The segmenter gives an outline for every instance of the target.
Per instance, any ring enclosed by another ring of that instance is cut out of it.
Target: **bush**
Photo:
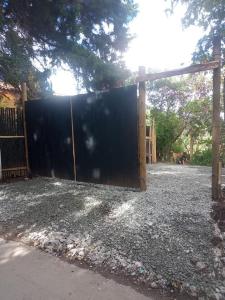
[[[175,143],[172,145],[172,151],[176,153],[179,153],[184,152],[185,149],[184,148],[183,143],[182,145],[181,141],[179,141]]]
[[[211,166],[212,162],[212,149],[206,149],[208,150],[199,151],[194,154],[191,161],[191,164],[196,165],[207,166]]]

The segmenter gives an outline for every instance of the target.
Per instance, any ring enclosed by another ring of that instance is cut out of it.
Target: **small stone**
[[[220,249],[217,247],[213,249],[214,255],[218,257],[221,257],[222,256],[222,252],[221,249]]]
[[[190,250],[189,249],[185,249],[184,252],[188,254],[189,252],[190,254]]]
[[[221,236],[214,236],[211,241],[214,246],[216,246],[220,244],[223,240]]]
[[[145,269],[141,267],[140,269],[139,267],[139,271],[141,274],[145,273]]]
[[[158,287],[156,283],[154,282],[153,282],[150,284],[151,288],[156,289]]]
[[[197,264],[198,260],[196,257],[192,257],[190,260],[192,264],[195,264],[193,265]]]
[[[203,262],[198,262],[197,261],[196,266],[199,270],[203,270],[207,268],[206,264]]]
[[[23,224],[20,225],[19,226],[18,224],[17,229],[21,229],[25,227],[24,226]]]
[[[221,262],[225,264],[225,257],[222,257],[221,260]]]
[[[193,297],[197,297],[197,291],[196,287],[192,286],[190,288],[190,293]]]
[[[72,257],[76,255],[77,253],[77,249],[73,249],[69,251],[69,256],[73,256]]]
[[[158,280],[161,280],[162,278],[162,276],[160,275],[158,275],[156,276]]]
[[[68,244],[67,247],[68,250],[70,250],[74,248],[76,246],[73,244]]]
[[[82,249],[81,251],[79,251],[78,255],[80,260],[81,259],[84,257],[84,251]]]
[[[142,263],[140,262],[135,262],[135,267],[139,268],[142,267]]]
[[[223,296],[219,293],[214,293],[213,298],[213,299],[218,300],[222,300],[223,298]]]
[[[225,267],[223,267],[221,274],[224,279],[225,277]]]

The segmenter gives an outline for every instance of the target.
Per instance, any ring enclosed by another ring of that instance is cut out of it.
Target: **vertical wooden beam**
[[[146,91],[145,82],[139,82],[139,87],[138,108],[138,131],[139,151],[139,168],[140,186],[141,191],[145,191],[147,187],[146,184],[146,109],[145,105],[146,95]],[[143,67],[139,67],[139,76],[144,76],[145,74],[145,68]]]
[[[27,131],[26,121],[25,110],[25,103],[27,100],[27,87],[25,82],[24,81],[21,85],[22,93],[22,101],[23,115],[23,119],[24,135],[25,153],[26,164],[27,170],[27,175],[29,176],[31,175],[30,170],[29,160],[28,155],[28,148]]]
[[[221,81],[221,66],[217,67],[219,68],[214,69],[213,74],[213,105],[212,140],[212,197],[213,201],[218,201],[220,196],[220,149],[221,139],[220,104]],[[215,35],[213,43],[213,55],[215,60],[221,62],[221,38]]]
[[[225,122],[225,77],[223,80],[223,98],[224,112],[224,124]]]
[[[21,86],[22,98],[22,99],[23,104],[26,100],[27,102],[27,87],[26,82],[22,82]]]
[[[146,125],[146,162],[147,164],[151,164],[151,124],[150,126]],[[147,134],[148,132],[148,136]]]
[[[1,147],[0,150],[0,180],[1,182],[3,177],[2,176],[2,165],[1,152]]]
[[[157,163],[157,159],[156,148],[156,130],[155,125],[155,121],[153,118],[152,127],[152,163]]]
[[[73,116],[73,112],[72,101],[70,97],[70,103],[71,119],[71,129],[72,139],[72,143],[73,159],[73,165],[74,177],[75,182],[76,180],[76,167],[75,152],[75,147],[74,132],[74,127]]]

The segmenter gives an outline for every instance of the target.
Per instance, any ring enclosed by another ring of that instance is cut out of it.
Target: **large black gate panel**
[[[96,94],[89,94],[76,96],[72,99],[76,161],[76,179],[79,181],[118,185],[122,186],[139,187],[138,149],[138,135],[137,126],[138,122],[137,101],[137,85],[124,88],[115,89],[108,92]]]
[[[28,149],[30,168],[33,175],[62,178],[67,179],[74,179],[73,160],[72,132],[71,119],[71,108],[69,99],[65,97],[58,97],[53,100],[35,100],[26,102],[26,120],[28,140]]]

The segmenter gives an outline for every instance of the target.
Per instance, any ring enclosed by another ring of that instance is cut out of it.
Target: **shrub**
[[[212,149],[206,149],[208,150],[198,151],[193,155],[191,162],[191,164],[196,165],[207,166],[211,166],[212,162]]]

